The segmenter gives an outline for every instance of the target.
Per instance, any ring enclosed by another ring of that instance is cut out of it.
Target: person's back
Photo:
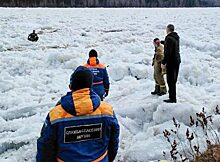
[[[117,154],[119,139],[119,126],[111,106],[104,102],[101,102],[99,96],[93,92],[90,88],[92,84],[92,79],[84,75],[85,73],[79,71],[85,71],[88,73],[92,73],[84,67],[79,67],[74,73],[71,78],[71,85],[70,87],[73,91],[64,96],[56,107],[50,111],[43,128],[41,136],[38,140],[38,145],[37,162],[63,161],[68,162],[89,162],[93,161],[108,162],[112,162]]]
[[[165,51],[165,57],[163,61],[164,64],[167,64],[168,69],[171,66],[172,67],[177,65],[181,63],[180,51],[179,46],[179,39],[180,39],[177,33],[176,32],[172,32],[168,34],[165,39],[165,43],[164,47]]]
[[[89,68],[92,71],[94,75],[93,90],[100,96],[101,100],[108,95],[110,85],[109,80],[108,74],[105,66],[99,62],[98,58],[97,53],[95,50],[91,50],[89,53],[89,58],[87,62],[88,63],[82,66]]]
[[[167,81],[169,89],[169,98],[168,100],[164,100],[164,102],[171,103],[175,103],[177,102],[176,95],[176,85],[178,77],[179,72],[179,68],[181,61],[180,53],[179,40],[180,39],[178,35],[174,30],[175,29],[174,25],[170,24],[166,27],[167,35],[165,39],[164,50],[164,58],[162,62],[161,67],[163,70],[166,66],[167,72]]]

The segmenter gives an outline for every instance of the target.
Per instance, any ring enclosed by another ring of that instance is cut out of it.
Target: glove
[[[109,92],[109,90],[105,90],[105,97],[107,97]]]

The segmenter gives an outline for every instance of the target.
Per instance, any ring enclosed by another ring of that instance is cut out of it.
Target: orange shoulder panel
[[[63,109],[61,105],[59,105],[57,106],[51,110],[49,114],[50,120],[51,122],[59,119],[65,118],[76,117],[68,113]],[[112,116],[114,115],[113,108],[105,102],[102,102],[99,107],[95,111],[90,114],[86,115],[87,116],[104,115],[112,115]]]
[[[98,64],[98,67],[101,68],[105,69],[106,67],[106,66],[102,64]]]
[[[83,67],[92,68],[100,68],[105,69],[106,67],[106,66],[102,64],[98,64],[93,66],[93,65],[86,64],[82,66],[85,66]]]
[[[90,68],[100,68],[105,69],[107,67],[103,64],[99,64],[101,63],[93,65],[85,64],[84,63],[83,67]]]
[[[101,102],[100,106],[98,107],[96,111],[95,111],[91,114],[89,115],[112,115],[113,116],[114,115],[113,110],[113,108],[105,102]]]
[[[51,110],[49,114],[50,120],[51,122],[58,119],[72,117],[74,116],[68,113],[63,109],[61,105],[59,105],[57,106]]]
[[[105,102],[102,102],[101,105],[100,104],[102,114],[113,115],[114,115],[113,109],[112,106],[111,106]]]

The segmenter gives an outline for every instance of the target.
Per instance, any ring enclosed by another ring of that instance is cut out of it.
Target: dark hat
[[[74,72],[71,76],[70,79],[71,90],[74,91],[79,90],[85,88],[91,88],[93,83],[93,74],[88,68],[81,66],[79,66]]]
[[[89,52],[89,57],[98,57],[97,51],[93,49]]]
[[[153,41],[155,44],[160,45],[160,39],[159,38],[155,38]]]
[[[159,38],[155,38],[153,41],[154,43],[158,43],[156,42],[160,41]]]
[[[175,29],[175,28],[173,24],[169,24],[167,27],[172,33]]]

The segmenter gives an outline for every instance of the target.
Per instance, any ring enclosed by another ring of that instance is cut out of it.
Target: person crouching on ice
[[[119,141],[119,124],[111,106],[105,102],[100,101],[99,96],[91,89],[93,81],[93,75],[91,71],[85,67],[79,66],[71,76],[69,88],[70,87],[71,91],[61,98],[56,107],[51,110],[48,115],[43,126],[40,137],[37,141],[37,152],[36,161],[39,162],[113,162],[117,153]]]
[[[109,84],[109,79],[107,71],[106,66],[105,66],[99,62],[98,57],[97,59],[98,55],[96,51],[94,49],[89,52],[89,58],[87,62],[88,63],[82,66],[89,68],[92,72],[94,76],[93,87],[92,87],[95,93],[97,93],[100,97],[103,102],[103,100],[104,98],[108,96],[110,83]]]
[[[37,42],[39,38],[35,31],[34,29],[33,31],[30,35],[29,33],[28,40],[33,42]]]
[[[156,37],[153,41],[153,43],[155,47],[155,54],[153,60],[154,72],[155,85],[155,89],[154,92],[151,92],[152,95],[157,95],[161,96],[166,94],[167,92],[166,86],[163,76],[165,72],[165,70],[162,70],[161,65],[161,63],[164,57],[164,46],[161,44],[159,39],[157,38]]]

